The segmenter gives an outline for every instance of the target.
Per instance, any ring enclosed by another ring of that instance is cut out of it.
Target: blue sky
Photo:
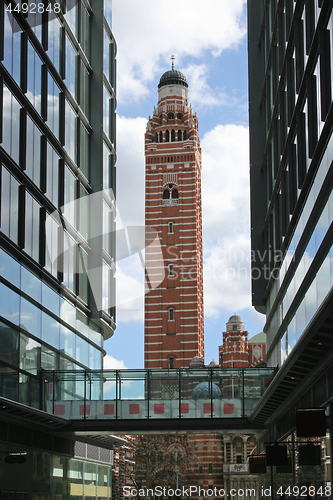
[[[203,161],[202,180],[203,211],[204,291],[205,315],[205,360],[207,364],[213,359],[217,360],[225,324],[235,311],[241,316],[250,337],[262,331],[265,318],[251,307],[250,262],[249,179],[248,138],[246,2],[242,0],[213,0],[184,2],[177,0],[170,0],[166,3],[153,0],[113,0],[113,31],[118,45],[117,114],[117,182],[118,227],[144,224],[144,133],[148,119],[157,103],[157,86],[161,75],[171,67],[170,55],[175,54],[175,67],[184,73],[189,84],[189,100],[198,116]],[[118,307],[117,328],[113,337],[105,343],[106,354],[105,368],[143,368],[143,281],[142,268],[138,255],[134,255],[120,263],[117,271]]]

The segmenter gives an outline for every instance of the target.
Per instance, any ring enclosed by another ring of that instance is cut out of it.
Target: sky
[[[213,359],[218,360],[218,347],[222,342],[222,333],[230,316],[236,313],[242,317],[250,338],[262,331],[266,318],[254,310],[251,304],[249,167],[246,13],[246,0],[201,0],[160,2],[156,0],[112,0],[112,30],[117,43],[117,228],[144,225],[144,135],[148,119],[157,104],[157,88],[161,75],[171,68],[171,55],[175,55],[175,69],[183,71],[189,85],[189,102],[198,116],[202,155],[203,254],[204,264],[205,359],[206,365]],[[141,260],[143,252],[133,252],[132,256],[117,262],[117,328],[113,337],[105,342],[106,356],[104,360],[104,368],[144,368],[144,315],[143,276]]]

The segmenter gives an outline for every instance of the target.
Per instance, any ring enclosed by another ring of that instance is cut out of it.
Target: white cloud
[[[103,360],[103,368],[107,370],[108,369],[125,369],[127,368],[123,360],[118,360],[113,357],[110,355],[106,355]]]
[[[203,4],[202,0],[193,0],[189,3],[176,0],[170,0],[166,2],[158,2],[154,0],[146,0],[142,3],[135,0],[113,0],[113,24],[112,29],[118,45],[118,99],[122,102],[135,102],[149,94],[152,82],[170,63],[170,57],[173,52],[176,56],[176,67],[181,69],[181,61],[184,56],[200,57],[206,49],[216,58],[223,49],[236,47],[245,34],[245,8],[246,0],[206,0]]]
[[[134,256],[117,263],[116,281],[117,285],[116,291],[117,295],[117,322],[139,321],[138,322],[143,321],[143,308],[144,286],[143,281],[144,277],[142,265],[137,256]]]
[[[191,93],[190,91],[191,102],[197,110],[206,106],[229,105],[229,106],[236,103],[236,99],[229,96],[223,91],[220,89],[212,89],[207,82],[207,77],[209,70],[207,64],[199,64],[195,65],[193,64],[186,67],[184,70],[187,80],[190,81],[190,85]]]
[[[249,209],[249,169],[248,146],[248,129],[242,126],[232,125],[218,125],[204,136],[202,142],[203,164],[202,176],[203,210],[204,277],[204,289],[205,315],[218,318],[220,308],[232,310],[251,307],[251,291]]]
[[[121,116],[117,116],[117,185],[117,199],[118,213],[123,225],[144,225],[144,179],[145,171],[144,148],[144,138],[147,122],[147,118],[140,117],[134,118],[126,118]]]
[[[207,242],[219,239],[224,242],[227,236],[234,238],[236,234],[249,235],[249,159],[248,152],[249,148],[248,127],[233,125],[218,125],[213,129],[205,134],[201,142],[203,162],[202,173],[203,219],[203,233]]]
[[[117,115],[117,207],[118,211],[117,218],[117,230],[130,225],[144,226],[144,135],[147,122],[146,118],[139,117],[135,118],[127,118]],[[117,323],[133,321],[142,323],[143,319],[144,276],[142,265],[138,256],[133,255],[117,262],[116,284],[117,296]],[[117,246],[121,243],[118,237]]]

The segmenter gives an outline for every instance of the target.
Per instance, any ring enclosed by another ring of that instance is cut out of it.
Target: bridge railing
[[[249,416],[268,386],[275,374],[275,368],[224,369],[216,368],[206,368],[202,369],[135,370],[71,371],[43,371],[41,386],[43,410],[70,419],[116,419],[203,418],[233,418]]]

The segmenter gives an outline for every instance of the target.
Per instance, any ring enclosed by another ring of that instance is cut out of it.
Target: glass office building
[[[0,397],[38,408],[41,369],[102,369],[103,341],[113,335],[115,328],[115,240],[115,171],[116,45],[111,29],[111,0],[78,0],[34,3],[10,2],[6,0],[0,6],[0,325]],[[11,443],[7,433],[5,442]]]
[[[332,389],[327,383],[327,375],[331,362],[332,349],[333,265],[333,196],[332,192],[333,170],[333,104],[333,23],[332,2],[328,0],[248,0],[250,146],[252,268],[252,302],[256,309],[266,315],[267,353],[266,359],[269,366],[280,366],[279,373],[254,416],[257,421],[273,423],[286,416],[280,430],[272,431],[276,439],[294,425],[293,407],[326,407],[333,396]]]

